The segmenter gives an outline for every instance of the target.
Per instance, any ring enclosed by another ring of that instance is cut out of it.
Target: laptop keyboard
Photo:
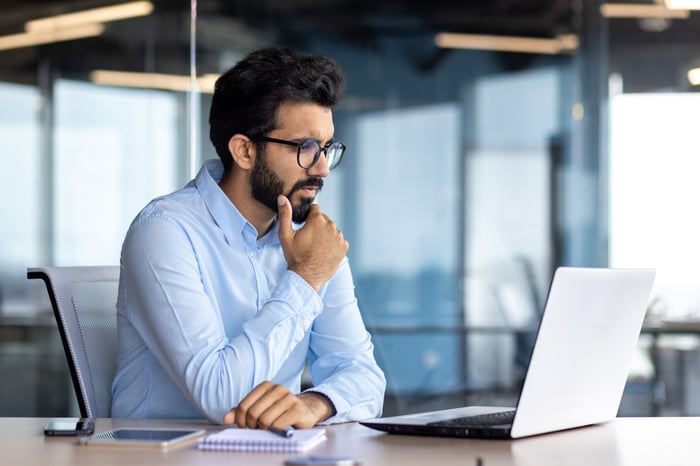
[[[474,415],[429,423],[429,425],[457,427],[482,426],[489,426],[512,423],[515,414],[515,410],[506,411],[479,415]]]

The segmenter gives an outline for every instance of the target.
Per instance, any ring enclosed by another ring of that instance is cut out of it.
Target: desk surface
[[[700,418],[619,418],[607,424],[512,441],[435,438],[390,435],[374,431],[355,423],[328,427],[328,440],[308,453],[312,455],[351,456],[361,461],[364,466],[383,465],[449,465],[472,466],[481,456],[484,466],[516,465],[521,466],[591,466],[643,465],[663,466],[696,465],[700,463]],[[53,466],[165,465],[169,466],[268,465],[282,465],[289,454],[281,453],[249,453],[200,451],[192,444],[168,450],[144,448],[82,446],[77,444],[75,438],[45,438],[41,430],[47,419],[39,418],[0,418],[0,447],[4,465]],[[214,431],[221,427],[192,422],[152,421],[136,421],[101,419],[97,423],[97,433],[116,427],[144,426],[159,427],[197,427]]]

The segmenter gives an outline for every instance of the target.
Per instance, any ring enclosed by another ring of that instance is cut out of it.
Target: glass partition
[[[42,225],[41,214],[43,207],[42,189],[38,186],[37,180],[41,178],[43,166],[41,162],[41,131],[38,119],[41,96],[38,90],[33,86],[0,81],[0,156],[5,168],[0,171],[0,185],[4,191],[0,199],[1,211],[5,220],[0,232],[0,305],[4,312],[26,312],[31,305],[23,269],[29,263],[36,263],[41,259],[43,250],[41,229]]]
[[[184,120],[179,115],[178,96],[162,91],[117,88],[76,81],[59,80],[55,84],[53,203],[55,215],[54,234],[54,262],[61,265],[114,264],[119,263],[120,247],[129,224],[147,200],[169,192],[178,187],[178,162],[186,158],[187,152],[180,135]]]

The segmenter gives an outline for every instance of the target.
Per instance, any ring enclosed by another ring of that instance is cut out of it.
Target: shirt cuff
[[[301,319],[306,326],[310,326],[313,320],[320,314],[323,309],[323,302],[319,294],[301,276],[294,272],[287,270],[284,278],[271,295],[270,300],[286,303]]]

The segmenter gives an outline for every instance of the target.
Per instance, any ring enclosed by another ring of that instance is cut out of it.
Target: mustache
[[[316,177],[312,177],[314,178],[309,178],[305,180],[300,181],[294,184],[289,193],[289,198],[293,193],[306,187],[316,187],[319,191],[323,188],[324,182],[322,178]]]

